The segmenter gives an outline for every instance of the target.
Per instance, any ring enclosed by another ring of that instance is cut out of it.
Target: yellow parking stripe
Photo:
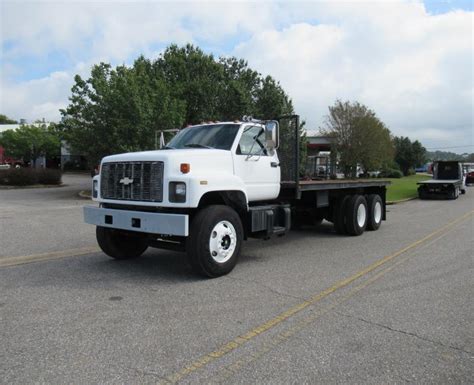
[[[310,324],[353,297],[362,290],[374,283],[394,269],[411,258],[414,254],[408,254],[389,266],[384,268],[376,274],[356,286],[341,298],[333,302],[326,306],[316,310],[315,312],[300,320],[294,325],[289,327],[275,336],[273,336],[254,352],[249,354],[245,354],[239,359],[224,367],[219,368],[217,374],[208,380],[208,384],[223,383],[229,378],[234,375],[245,366],[258,360],[297,333],[301,331]],[[455,228],[451,227],[438,237],[433,239],[429,242],[422,245],[421,248],[424,248],[438,241],[451,233]],[[465,218],[461,221],[456,223],[458,225],[469,218]]]
[[[78,256],[87,254],[96,253],[101,250],[97,247],[85,247],[79,248],[38,254],[10,257],[0,257],[0,267],[8,267],[25,264],[36,262],[53,260],[68,257]]]
[[[358,279],[364,276],[397,257],[409,251],[440,234],[453,226],[467,218],[474,213],[474,209],[464,215],[450,222],[444,226],[398,251],[390,255],[384,257],[353,275],[345,279],[338,282],[327,289],[315,295],[308,300],[290,308],[284,312],[244,334],[223,345],[219,348],[199,358],[189,365],[162,380],[160,384],[172,384],[176,383],[193,372],[231,352],[261,334],[267,331],[310,306],[321,300],[334,292],[347,286]]]

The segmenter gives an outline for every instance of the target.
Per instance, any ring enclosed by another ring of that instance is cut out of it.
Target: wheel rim
[[[225,263],[231,258],[234,253],[237,243],[237,237],[236,232],[234,226],[230,222],[226,221],[221,221],[216,224],[212,231],[210,235],[209,246],[211,256],[215,262],[220,263]]]
[[[366,209],[365,205],[361,204],[360,204],[357,210],[357,222],[359,227],[362,228],[365,226],[366,222]]]
[[[382,206],[380,202],[376,202],[374,206],[374,215],[373,215],[375,223],[377,224],[381,222],[382,212]]]

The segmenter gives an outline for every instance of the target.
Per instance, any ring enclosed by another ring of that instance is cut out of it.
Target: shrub
[[[411,168],[409,170],[408,168],[407,176],[413,175],[417,174],[416,173],[415,169]]]
[[[403,173],[399,170],[395,169],[385,169],[387,170],[383,170],[379,175],[383,178],[401,178],[403,177]]]
[[[48,169],[14,168],[6,170],[0,170],[0,185],[23,186],[39,184],[52,185],[57,185],[61,183],[61,174],[60,170]]]
[[[38,183],[48,185],[57,185],[61,183],[61,171],[56,169],[38,169],[40,170],[36,170],[38,175]]]

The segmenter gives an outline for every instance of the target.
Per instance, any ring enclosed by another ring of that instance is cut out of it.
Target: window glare
[[[189,145],[200,145],[204,147],[211,147],[217,149],[230,150],[240,126],[239,124],[213,124],[207,125],[189,127],[182,130],[169,142],[168,146],[178,149],[189,148]]]

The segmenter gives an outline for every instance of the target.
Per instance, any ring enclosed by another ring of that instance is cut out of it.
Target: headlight
[[[97,198],[98,196],[98,182],[97,180],[93,180],[92,193],[93,198]]]
[[[186,201],[186,184],[183,182],[170,182],[169,185],[169,201],[172,202],[178,203],[182,203]]]

